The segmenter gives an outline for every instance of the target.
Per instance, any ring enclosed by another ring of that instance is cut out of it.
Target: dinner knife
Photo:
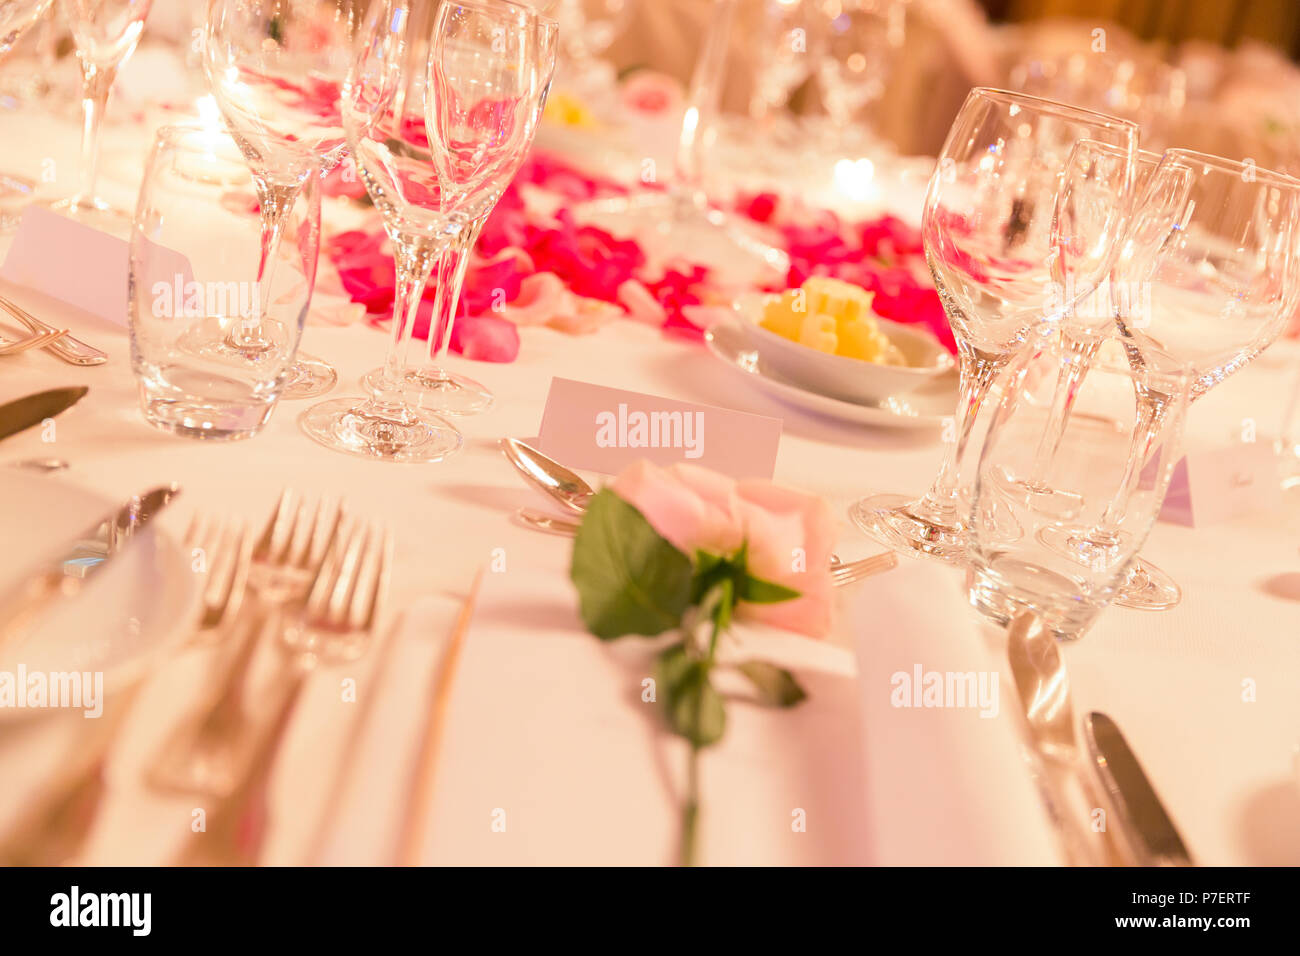
[[[0,439],[6,438],[60,414],[80,400],[89,390],[85,387],[65,387],[32,394],[0,405]]]
[[[179,492],[179,487],[173,484],[155,488],[131,499],[104,517],[67,545],[57,557],[18,586],[0,608],[0,644],[24,631],[34,618],[50,604],[76,595],[88,580],[94,577],[122,551]]]
[[[1085,723],[1085,735],[1091,760],[1120,820],[1119,831],[1128,835],[1135,844],[1132,848],[1141,865],[1164,866],[1190,866],[1193,862],[1173,823],[1124,737],[1113,720],[1102,712],[1089,713]]]

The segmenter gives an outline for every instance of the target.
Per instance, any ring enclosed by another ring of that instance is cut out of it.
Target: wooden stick
[[[473,614],[484,572],[480,569],[457,619],[447,648],[433,674],[431,685],[431,698],[415,769],[414,780],[405,811],[398,851],[398,866],[418,866],[428,831],[436,768],[451,689],[457,670],[460,653]]]

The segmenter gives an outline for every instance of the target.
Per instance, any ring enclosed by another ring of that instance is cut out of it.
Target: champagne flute
[[[441,364],[449,348],[453,325],[471,253],[490,214],[524,160],[541,116],[554,69],[558,31],[557,21],[536,14],[539,65],[533,76],[536,87],[529,96],[534,109],[509,121],[519,127],[507,135],[498,119],[495,131],[481,127],[485,121],[474,108],[476,86],[482,86],[481,70],[459,70],[455,81],[449,69],[442,68],[430,77],[429,89],[439,94],[432,103],[425,102],[428,128],[435,131],[432,143],[471,142],[493,133],[505,145],[513,135],[521,142],[510,144],[477,182],[468,184],[463,170],[447,168],[442,178],[443,209],[462,224],[454,240],[435,264],[436,292],[428,339],[428,363],[421,368],[407,368],[402,375],[405,392],[423,406],[449,415],[472,415],[488,410],[495,399],[489,389],[469,377],[446,370]],[[447,46],[473,48],[473,43],[447,36],[429,52],[430,70],[455,57]],[[375,388],[383,368],[370,372],[363,381],[369,388]]]
[[[14,2],[0,3],[0,65],[27,31],[43,17],[49,8],[51,0],[14,0]],[[19,220],[19,206],[30,198],[36,185],[25,178],[7,173],[0,173],[0,231],[7,231],[15,227]]]
[[[535,15],[529,10],[497,0],[438,4],[438,0],[372,0],[343,105],[344,126],[358,169],[396,250],[397,286],[391,338],[385,367],[367,398],[325,401],[305,411],[298,422],[306,434],[327,447],[361,456],[401,462],[434,462],[454,454],[464,441],[459,431],[431,411],[410,405],[403,393],[404,358],[432,267],[465,224],[447,211],[443,192],[476,188],[526,144],[519,130],[536,104],[539,49]],[[422,55],[412,63],[407,51],[420,47],[420,35],[433,23],[429,52],[449,44],[456,55],[440,61],[440,70],[457,69],[492,85],[479,91],[478,107],[484,124],[458,130],[470,138],[434,145],[439,135],[426,121],[426,103],[438,97],[430,88],[437,73]],[[506,139],[475,139],[475,135],[507,131]]]
[[[1015,352],[1046,329],[1054,328],[1068,311],[1071,302],[1044,302],[1043,290],[1052,288],[1052,269],[1057,254],[1053,226],[1056,197],[1076,142],[1085,139],[1117,147],[1131,165],[1138,137],[1132,122],[1050,101],[999,90],[978,87],[970,92],[953,124],[928,188],[922,227],[927,260],[958,344],[960,363],[960,399],[955,440],[947,445],[942,467],[928,493],[917,501],[901,495],[873,495],[859,501],[849,512],[860,529],[896,550],[963,564],[968,509],[959,486],[960,465],[979,410],[993,382]],[[1131,174],[1100,223],[1094,224],[1097,235],[1113,242],[1133,203]],[[1077,300],[1093,291],[1086,276],[1071,293]],[[1091,281],[1099,282],[1105,273],[1098,271]]]
[[[66,213],[76,220],[108,232],[125,235],[131,224],[131,214],[115,207],[97,195],[100,134],[106,105],[119,68],[130,56],[138,43],[152,0],[59,0],[72,32],[82,73],[83,127],[78,191],[70,197],[51,204],[51,208]]]
[[[338,103],[351,61],[351,40],[363,0],[210,0],[205,36],[204,65],[213,96],[253,172],[264,228],[259,275],[273,264],[276,247],[283,237],[285,215],[308,178],[330,170],[343,160],[347,149]],[[276,361],[283,339],[269,322],[256,321],[236,326],[221,347],[251,362]],[[321,359],[297,353],[283,395],[287,398],[314,397],[328,391],[338,381],[335,370]]]

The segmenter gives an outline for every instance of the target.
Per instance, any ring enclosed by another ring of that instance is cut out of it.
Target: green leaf
[[[689,558],[658,534],[639,511],[606,488],[592,497],[576,538],[569,574],[579,593],[582,619],[589,631],[601,639],[611,639],[630,634],[653,636],[678,626],[690,601],[694,569]]]
[[[800,597],[801,592],[777,583],[758,578],[746,573],[737,590],[739,599],[751,603],[779,603]]]
[[[793,706],[806,699],[807,695],[790,672],[764,661],[745,661],[736,666],[752,682],[758,692],[759,702],[765,705],[784,708]]]
[[[712,745],[722,738],[725,728],[725,712],[723,699],[709,681],[709,665],[705,661],[688,660],[677,681],[668,685],[665,697],[665,710],[671,730],[690,741],[696,749]]]

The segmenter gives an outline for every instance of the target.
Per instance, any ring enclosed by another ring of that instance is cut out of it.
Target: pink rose
[[[737,481],[704,468],[682,464],[662,469],[643,459],[626,469],[610,486],[615,493],[638,509],[661,536],[693,558],[697,549],[719,554],[732,554],[747,541],[749,568],[755,576],[800,591],[800,598],[774,604],[739,604],[740,617],[812,636],[824,636],[831,626],[832,584],[829,572],[829,560],[836,527],[828,506],[823,499],[756,480]]]

